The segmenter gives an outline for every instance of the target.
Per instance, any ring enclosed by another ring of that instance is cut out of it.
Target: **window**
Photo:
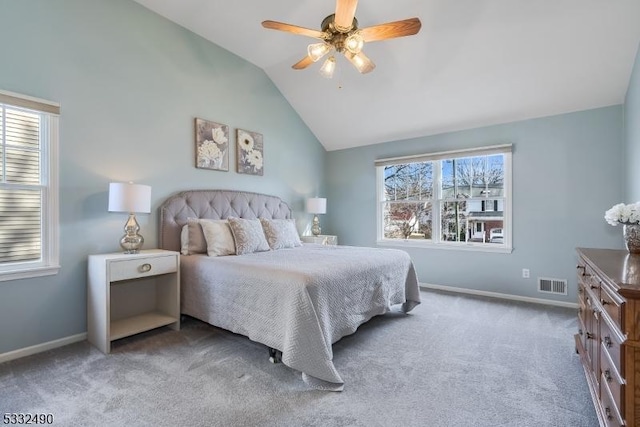
[[[435,153],[406,157],[377,160],[378,242],[405,245],[506,252],[511,252],[511,144],[474,149]]]
[[[54,274],[58,271],[58,172],[57,156],[58,146],[58,122],[59,106],[53,103],[0,90],[0,281]]]

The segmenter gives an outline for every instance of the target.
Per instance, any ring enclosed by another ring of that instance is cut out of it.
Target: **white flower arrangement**
[[[640,224],[640,201],[635,203],[626,205],[622,203],[614,205],[611,209],[607,210],[604,217],[609,224],[615,226],[619,224],[627,225],[634,224]]]

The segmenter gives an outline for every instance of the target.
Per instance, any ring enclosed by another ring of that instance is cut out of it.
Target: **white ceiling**
[[[373,72],[361,76],[344,57],[338,58],[338,68],[333,79],[325,79],[317,73],[321,63],[313,64],[305,70],[292,70],[291,65],[306,56],[306,47],[316,39],[262,28],[261,21],[268,19],[319,30],[322,19],[335,11],[335,0],[136,0],[137,2],[262,68],[327,150],[335,150],[594,108],[623,103],[640,38],[640,0],[360,0],[356,13],[360,28],[416,16],[423,22],[418,35],[366,44],[364,52],[378,65]]]

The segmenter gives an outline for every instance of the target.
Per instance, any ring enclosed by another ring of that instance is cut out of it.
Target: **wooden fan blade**
[[[358,1],[356,0],[336,0],[336,7],[334,23],[336,27],[339,31],[342,30],[348,31],[352,26]]]
[[[365,74],[371,72],[375,67],[375,65],[362,51],[357,54],[350,53],[352,52],[345,51],[344,55],[356,68],[360,73]]]
[[[314,63],[314,62],[311,57],[307,55],[307,56],[292,66],[292,68],[298,70],[307,68],[310,65]]]
[[[417,34],[421,28],[421,23],[418,17],[398,21],[390,22],[361,29],[360,32],[365,42],[369,42],[407,36]]]
[[[324,33],[320,31],[306,28],[289,24],[268,20],[266,20],[261,23],[264,28],[277,30],[296,34],[316,38],[323,39]]]

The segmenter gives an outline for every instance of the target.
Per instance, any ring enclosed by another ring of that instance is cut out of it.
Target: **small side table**
[[[319,235],[317,236],[301,236],[301,240],[305,243],[312,243],[326,245],[338,245],[338,237],[335,235]]]
[[[106,354],[110,353],[112,341],[163,326],[168,326],[177,331],[180,327],[180,295],[179,252],[154,249],[141,251],[137,254],[114,253],[88,256],[88,298],[87,302],[88,334],[88,341]]]

